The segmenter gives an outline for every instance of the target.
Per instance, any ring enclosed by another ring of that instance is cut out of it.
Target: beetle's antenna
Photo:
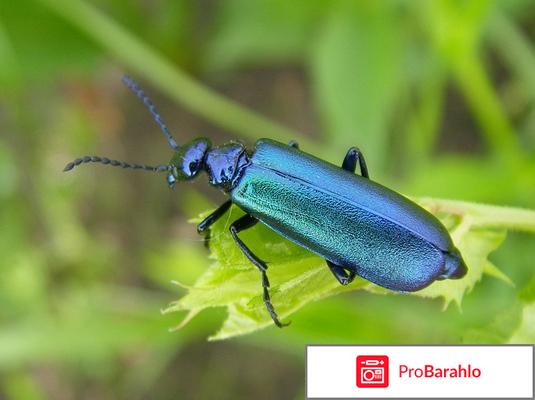
[[[134,80],[127,75],[122,77],[122,81],[138,98],[142,100],[144,104],[152,115],[155,121],[159,126],[161,130],[167,138],[168,143],[172,149],[177,150],[179,147],[177,143],[171,134],[169,130],[163,121],[155,106],[150,99],[138,85]]]
[[[63,170],[65,172],[72,170],[75,167],[83,163],[88,163],[92,162],[101,163],[105,165],[109,165],[118,167],[136,169],[142,169],[149,172],[163,172],[169,170],[170,166],[166,165],[150,166],[143,164],[133,164],[121,161],[109,159],[104,157],[92,156],[87,156],[80,158],[76,159],[68,163]]]

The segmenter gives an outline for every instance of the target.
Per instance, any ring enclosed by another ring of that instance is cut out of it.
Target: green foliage
[[[366,149],[373,156],[372,167],[384,165],[388,139],[388,126],[393,117],[395,103],[400,100],[404,72],[402,55],[406,48],[405,38],[398,31],[399,18],[394,9],[385,3],[372,7],[364,3],[355,2],[333,10],[318,36],[312,63],[312,75],[316,84],[317,103],[324,117],[327,136],[330,142],[339,147],[347,145],[348,140],[356,140],[356,133],[359,132],[359,146]]]
[[[509,339],[508,343],[514,343],[518,344],[529,343],[533,343],[535,338],[535,303],[525,304],[522,311],[522,321],[520,325]]]
[[[315,25],[321,22],[322,15],[329,12],[331,6],[328,1],[320,0],[299,0],[290,2],[283,0],[259,0],[254,2],[246,0],[230,0],[225,2],[224,6],[220,5],[213,29],[215,33],[211,37],[204,60],[204,67],[213,73],[232,69],[238,66],[244,66],[291,62],[297,62],[306,55],[310,46],[310,35],[314,30]],[[243,18],[245,13],[248,18]]]
[[[225,306],[229,315],[220,330],[209,339],[215,340],[223,339],[252,332],[273,324],[261,300],[259,273],[239,250],[227,232],[228,222],[237,209],[232,210],[226,221],[217,221],[212,230],[212,257],[216,260],[192,287],[187,287],[188,293],[168,308],[166,312],[187,310],[188,314],[180,327],[205,308]],[[461,252],[468,267],[468,273],[463,279],[439,281],[420,291],[410,294],[415,296],[433,298],[443,298],[445,308],[452,300],[460,307],[463,296],[487,273],[511,285],[510,279],[488,260],[488,256],[504,241],[506,229],[522,229],[535,232],[535,212],[518,209],[422,198],[419,202],[437,214],[448,229],[456,246]],[[357,278],[350,286],[340,286],[327,269],[324,260],[298,247],[262,226],[243,234],[243,239],[269,266],[272,301],[280,317],[286,318],[308,303],[342,292],[361,289],[382,294],[396,293]]]

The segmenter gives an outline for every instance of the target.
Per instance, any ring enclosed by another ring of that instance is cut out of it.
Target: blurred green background
[[[150,164],[166,163],[172,154],[147,111],[120,83],[122,73],[132,74],[150,94],[177,139],[182,142],[203,134],[217,143],[239,138],[251,146],[257,138],[268,136],[285,141],[293,137],[301,142],[301,147],[339,165],[349,146],[358,145],[367,157],[372,177],[408,195],[440,197],[535,208],[535,5],[532,1],[388,0],[380,1],[188,0],[125,1],[25,0],[0,2],[0,399],[147,398],[243,399],[303,398],[305,343],[501,343],[510,341],[534,343],[534,237],[514,232],[491,258],[514,282],[514,288],[487,276],[464,299],[462,311],[453,306],[442,312],[441,302],[403,296],[384,296],[354,292],[310,304],[292,317],[292,326],[282,331],[274,328],[230,341],[205,342],[225,318],[222,309],[203,313],[177,333],[167,332],[183,317],[179,314],[161,315],[160,310],[184,293],[171,279],[191,284],[211,262],[189,219],[221,202],[224,196],[208,188],[204,179],[169,192],[163,176],[91,166],[63,175],[63,164],[80,155],[94,154]]]

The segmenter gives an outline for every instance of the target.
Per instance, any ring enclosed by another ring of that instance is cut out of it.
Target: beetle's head
[[[167,184],[171,187],[178,181],[182,181],[189,180],[195,177],[200,171],[204,169],[204,159],[206,154],[210,148],[211,144],[209,140],[205,138],[199,138],[186,145],[179,147],[170,161],[169,166],[169,171],[167,175]]]
[[[227,192],[231,190],[244,167],[249,164],[249,158],[244,145],[240,143],[231,142],[222,146],[218,147],[207,152],[205,160],[205,167],[208,174],[210,184],[220,188]]]

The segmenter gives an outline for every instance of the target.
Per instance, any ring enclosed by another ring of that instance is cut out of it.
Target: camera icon
[[[358,387],[363,388],[387,388],[389,383],[388,377],[389,369],[389,361],[388,356],[383,355],[379,356],[380,355],[374,356],[369,355],[367,356],[358,356],[356,359],[356,382]]]

